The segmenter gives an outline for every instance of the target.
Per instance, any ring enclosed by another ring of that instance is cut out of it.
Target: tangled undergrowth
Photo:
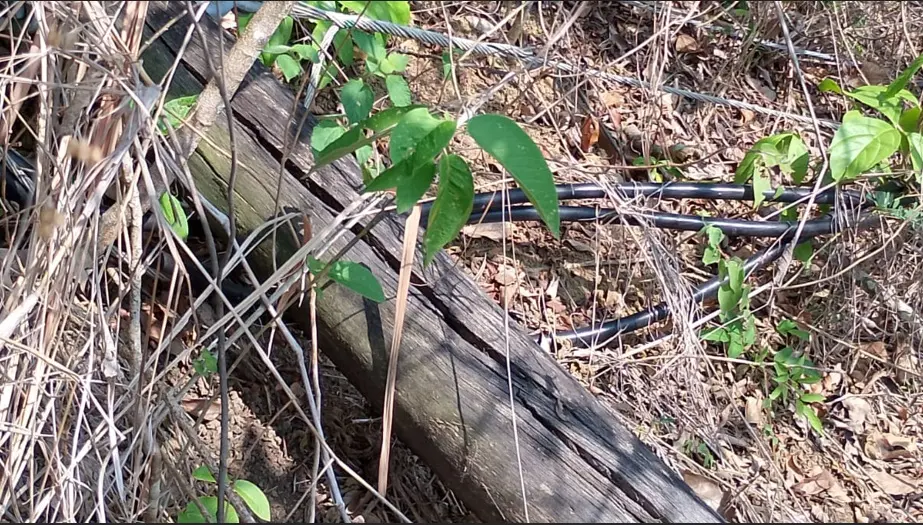
[[[325,117],[312,144],[318,157],[367,117],[414,103],[446,116],[472,105],[512,120],[536,143],[557,182],[684,181],[749,183],[758,192],[797,183],[868,191],[880,219],[867,231],[850,228],[794,246],[772,267],[745,277],[740,261],[774,241],[726,237],[715,229],[682,233],[603,222],[564,223],[558,240],[540,223],[452,225],[462,231],[446,248],[522,327],[536,334],[587,326],[665,302],[677,313],[673,319],[601,344],[574,346],[544,338],[545,348],[595,395],[617,407],[625,423],[677,470],[702,499],[731,521],[919,521],[923,515],[920,457],[921,317],[919,187],[923,159],[919,110],[923,9],[903,2],[601,2],[586,10],[580,3],[410,2],[406,12],[374,11],[362,1],[308,3],[466,38],[542,48],[585,73],[519,73],[511,59],[453,53],[409,39],[329,31],[331,25],[298,18],[284,19],[258,59],[298,93],[315,70],[313,112]],[[376,411],[313,349],[311,340],[278,323],[256,332],[211,307],[206,294],[193,292],[178,261],[210,260],[199,207],[174,207],[188,191],[188,111],[197,98],[168,99],[137,60],[152,36],[143,2],[44,2],[3,4],[0,144],[32,162],[35,201],[17,208],[5,183],[0,342],[0,508],[6,521],[185,521],[218,508],[211,476],[217,474],[221,433],[215,333],[242,340],[229,356],[229,473],[238,482],[228,494],[235,514],[288,521],[397,520],[400,512],[415,521],[470,521],[474,518],[417,458],[400,446],[394,451],[392,509],[371,493],[382,433]],[[604,207],[708,216],[808,219],[772,203],[611,199]],[[506,186],[508,164],[485,153],[475,136],[452,133],[447,140],[457,171],[470,170],[474,191],[489,191]],[[842,125],[835,129],[733,107],[705,104],[657,90],[658,86],[678,87]],[[346,144],[372,182],[394,161],[394,136],[374,143]],[[689,290],[717,274],[731,277],[716,299],[690,308]],[[644,80],[655,89],[635,89],[586,73],[590,68]],[[229,12],[222,18],[225,29],[238,35],[257,15]],[[331,277],[361,293],[376,294],[373,282],[349,280],[345,268]],[[313,360],[308,365],[276,347],[283,338]],[[326,462],[343,462],[338,480],[318,473]],[[147,228],[142,217],[160,208],[164,219]],[[330,241],[317,231],[315,250]],[[323,441],[309,426],[325,429]]]

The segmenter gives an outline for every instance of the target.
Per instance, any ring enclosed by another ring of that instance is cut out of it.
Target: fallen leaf
[[[861,68],[862,72],[870,84],[871,85],[876,85],[887,84],[890,82],[891,78],[890,72],[885,68],[874,62],[868,61],[863,63]]]
[[[864,345],[863,350],[873,356],[882,359],[887,359],[888,355],[885,343],[880,341],[877,341]]]
[[[742,116],[742,123],[747,124],[752,121],[755,117],[755,113],[753,111],[745,109],[739,109]]]
[[[697,41],[694,37],[682,33],[678,34],[674,44],[675,50],[680,53],[696,53],[700,51],[700,47]]]
[[[849,425],[852,430],[857,433],[861,433],[864,431],[866,422],[873,411],[871,404],[865,399],[860,397],[850,396],[842,400],[843,406],[847,409],[849,416]]]
[[[584,119],[581,129],[581,150],[585,153],[589,151],[590,147],[596,144],[599,139],[599,122],[591,115],[587,115]]]
[[[504,265],[499,268],[497,273],[494,277],[495,281],[503,286],[507,286],[512,284],[517,281],[517,273],[515,269],[509,266]]]
[[[545,292],[547,296],[551,299],[557,298],[559,284],[560,282],[559,278],[555,275],[551,280],[547,287]]]
[[[565,242],[568,246],[579,252],[590,253],[595,253],[593,247],[587,243],[580,241],[572,239],[566,239]]]
[[[203,420],[207,422],[216,419],[220,413],[220,404],[217,398],[213,401],[207,398],[194,398],[190,399],[184,399],[180,402],[183,408],[191,417],[198,418],[203,410],[206,411]]]
[[[910,479],[905,476],[896,476],[883,471],[870,470],[869,475],[876,484],[889,495],[896,496],[911,494],[917,491],[918,482]]]
[[[746,419],[750,424],[761,427],[763,423],[763,417],[762,402],[757,396],[748,396],[746,399],[745,415]]]
[[[601,98],[604,105],[608,108],[617,108],[623,106],[625,102],[624,96],[618,91],[612,90],[614,91],[609,91],[603,94]]]
[[[610,118],[610,122],[613,128],[617,130],[621,128],[622,121],[620,112],[614,107],[609,107],[608,112]]]
[[[508,239],[513,234],[513,224],[508,223],[491,223],[473,224],[464,226],[461,231],[465,235],[472,238],[486,238],[495,241],[501,241],[505,232]]]
[[[872,459],[888,461],[901,458],[912,458],[917,449],[915,441],[911,438],[890,433],[883,433],[875,431],[869,434],[865,442],[864,451]]]
[[[794,490],[805,495],[814,495],[822,493],[826,493],[828,496],[844,502],[850,501],[848,494],[835,477],[828,470],[821,470],[817,474],[805,479],[793,486]]]
[[[714,510],[718,510],[726,495],[719,485],[710,479],[683,469],[682,475],[684,480],[691,489],[695,492],[697,496]]]

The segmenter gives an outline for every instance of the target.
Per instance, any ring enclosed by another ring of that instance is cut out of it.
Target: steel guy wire
[[[584,68],[557,60],[546,60],[535,55],[533,50],[506,44],[477,42],[467,39],[448,36],[437,32],[349,14],[327,11],[298,2],[292,10],[293,17],[328,21],[343,29],[356,28],[364,31],[385,33],[391,35],[415,40],[439,47],[456,47],[475,54],[504,57],[519,60],[530,70],[545,66],[570,74],[583,74],[632,87],[664,92],[702,102],[747,110],[775,117],[786,118],[804,123],[813,123],[812,117],[777,110],[746,102],[692,91],[672,86],[656,86],[639,79],[617,75],[593,68]],[[836,129],[840,123],[825,119],[818,119],[819,124],[830,129]]]

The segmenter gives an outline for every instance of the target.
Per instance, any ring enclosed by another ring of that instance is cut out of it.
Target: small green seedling
[[[239,479],[232,482],[231,487],[244,502],[252,513],[265,522],[271,522],[271,508],[267,497],[257,485],[245,479]],[[198,502],[206,510],[205,515],[195,501],[189,502],[184,510],[177,517],[177,523],[216,523],[217,509],[217,496],[203,496],[197,498]],[[217,482],[207,467],[201,465],[193,473],[193,477],[197,480],[212,484]],[[239,517],[235,508],[226,501],[225,516],[227,523],[239,523]]]
[[[164,192],[160,197],[159,201],[161,209],[167,222],[180,239],[186,240],[189,233],[188,219],[180,201],[168,192]]]

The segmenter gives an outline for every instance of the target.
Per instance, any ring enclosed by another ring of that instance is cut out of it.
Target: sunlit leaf
[[[859,111],[851,110],[845,115],[841,127],[835,132],[829,151],[831,175],[835,182],[851,180],[864,173],[892,155],[900,147],[901,139],[900,132],[891,125],[881,120],[863,116]]]
[[[217,523],[217,510],[218,506],[217,497],[211,496],[197,498],[208,514],[207,519],[200,511],[198,506],[193,502],[189,502],[184,511],[179,514],[177,518],[178,523]],[[227,502],[225,502],[225,518],[227,523],[239,523],[239,517],[235,509]]]
[[[464,159],[456,155],[445,155],[439,161],[439,179],[437,195],[428,215],[428,223],[424,240],[424,265],[428,265],[439,250],[454,239],[466,223],[473,209],[474,184],[470,170]]]
[[[282,54],[276,57],[275,62],[276,65],[282,73],[286,81],[290,81],[298,76],[302,73],[302,69],[299,63],[294,58],[287,54]]]
[[[486,114],[473,117],[468,123],[468,132],[480,147],[496,159],[515,179],[537,211],[555,238],[560,238],[560,220],[557,193],[554,182],[554,178],[539,148],[524,130],[513,120],[502,115]]]
[[[411,92],[409,86],[404,78],[399,75],[388,75],[385,80],[388,94],[391,101],[396,107],[403,107],[411,104]]]
[[[240,479],[233,482],[233,489],[241,498],[255,515],[264,521],[271,521],[271,508],[267,497],[260,488],[248,480]]]
[[[332,264],[328,274],[329,278],[335,282],[375,302],[380,303],[384,301],[384,293],[379,282],[367,267],[355,262],[340,260]],[[309,268],[313,274],[319,273],[327,265],[313,257],[309,257]]]
[[[216,479],[214,477],[211,473],[207,466],[203,465],[198,467],[194,470],[192,474],[193,478],[205,482],[216,483]]]
[[[341,101],[350,124],[354,124],[364,120],[369,117],[374,101],[374,94],[371,89],[360,79],[351,79],[342,89],[340,95]]]
[[[901,73],[886,89],[885,96],[890,97],[895,95],[906,87],[912,78],[919,70],[923,65],[923,55],[920,55],[905,69]]]
[[[186,240],[189,234],[188,219],[186,214],[179,200],[168,192],[165,192],[160,196],[159,203],[167,223],[182,240]]]

